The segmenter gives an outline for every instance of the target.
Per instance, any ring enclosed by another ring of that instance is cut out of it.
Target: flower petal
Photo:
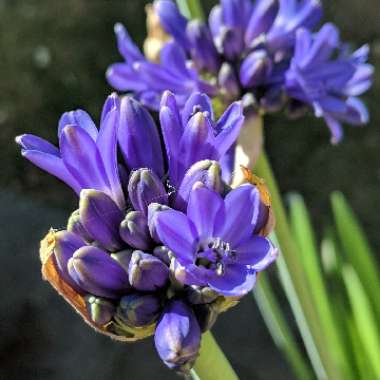
[[[209,284],[210,288],[223,295],[228,296],[243,296],[253,289],[256,281],[256,275],[255,271],[250,269],[246,265],[233,264],[226,266],[224,275],[220,276],[216,275],[209,279]]]
[[[241,243],[235,248],[236,254],[236,260],[241,264],[248,265],[256,271],[260,271],[264,269],[268,266],[274,261],[275,261],[278,255],[278,251],[272,244],[269,239],[259,236],[253,236]]]
[[[224,201],[220,194],[205,187],[197,188],[191,191],[187,211],[188,218],[192,221],[197,229],[199,237],[203,239],[210,237],[218,236],[222,225],[224,224],[225,216],[225,212]]]
[[[257,188],[249,184],[245,184],[235,189],[228,193],[225,199],[226,216],[223,231],[221,237],[227,242],[231,244],[233,249],[241,241],[251,235],[255,228],[260,209],[260,195]]]
[[[155,220],[155,225],[158,236],[163,244],[173,251],[174,255],[182,261],[190,263],[193,261],[196,242],[198,238],[195,227],[185,214],[174,210],[166,210],[158,213]]]

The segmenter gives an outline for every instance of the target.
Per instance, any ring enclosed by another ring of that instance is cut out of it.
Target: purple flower
[[[368,47],[363,47],[351,55],[342,49],[337,28],[331,24],[325,24],[317,34],[313,35],[306,29],[300,29],[297,33],[295,54],[290,67],[286,75],[286,84],[287,92],[294,98],[313,107],[316,116],[324,118],[331,131],[333,144],[339,142],[342,137],[342,130],[341,123],[346,122],[353,125],[359,125],[367,123],[369,117],[366,107],[358,97],[370,87],[372,82],[373,67],[365,63],[368,55]]]
[[[201,338],[201,333],[199,325],[193,312],[190,307],[180,300],[172,300],[165,308],[156,328],[154,339],[157,351],[160,357],[169,368],[178,369],[182,369],[187,366],[191,368],[198,354]]]
[[[207,95],[199,93],[193,93],[184,106],[181,117],[179,107],[173,94],[169,92],[165,92],[161,101],[160,116],[161,126],[168,158],[169,168],[169,177],[172,185],[176,187],[179,186],[187,170],[196,162],[207,159],[218,160],[225,155],[229,148],[233,145],[237,138],[244,121],[242,104],[238,102],[232,103],[216,123],[214,120],[214,115],[211,102]]]
[[[185,372],[189,370],[197,357],[202,332],[211,328],[222,308],[220,303],[229,296],[241,296],[251,289],[255,280],[255,272],[263,269],[275,259],[276,251],[266,238],[258,236],[267,224],[269,209],[261,202],[258,190],[253,185],[245,185],[233,190],[222,179],[222,166],[219,161],[234,144],[244,120],[241,102],[234,102],[216,122],[209,97],[201,92],[192,94],[181,109],[173,93],[165,92],[160,112],[161,134],[150,115],[139,102],[129,97],[120,98],[110,96],[103,109],[99,133],[84,110],[65,114],[60,121],[60,150],[34,136],[27,135],[17,138],[27,157],[44,168],[70,184],[74,179],[79,197],[79,207],[69,218],[67,231],[50,231],[46,243],[48,252],[42,252],[43,274],[52,284],[96,330],[120,340],[138,340],[154,334],[157,351],[167,366]],[[140,58],[133,46],[125,46],[125,53]],[[122,163],[118,162],[117,141],[120,148]],[[160,134],[163,138],[165,150],[161,147]],[[39,154],[43,161],[33,159]]]
[[[252,234],[260,218],[260,194],[254,186],[247,184],[233,190],[223,199],[218,193],[203,187],[197,188],[192,191],[187,209],[187,214],[174,210],[159,212],[155,220],[157,233],[163,243],[173,252],[176,259],[175,268],[176,277],[182,282],[189,285],[207,286],[221,294],[228,296],[242,296],[251,290],[255,284],[256,272],[264,269],[276,259],[277,252],[267,238]]]
[[[329,37],[330,41],[324,41],[326,32],[324,27],[317,35],[317,43],[308,42],[318,50],[318,46],[333,43],[335,49],[340,51],[339,86],[338,96],[334,93],[333,100],[325,102],[313,102],[313,93],[318,91],[314,86],[317,81],[315,77],[324,79],[327,75],[325,65],[321,66],[313,59],[296,75],[300,61],[311,50],[299,52],[307,38],[299,35],[310,35],[322,18],[322,6],[320,0],[223,0],[211,10],[207,24],[199,20],[188,20],[182,15],[174,2],[170,0],[155,0],[154,9],[165,32],[173,38],[162,47],[159,63],[149,62],[132,42],[125,29],[118,23],[115,29],[119,50],[126,62],[111,65],[107,73],[108,82],[115,88],[122,91],[131,91],[145,105],[155,110],[160,108],[159,100],[166,89],[174,92],[178,108],[185,108],[187,99],[195,92],[203,92],[217,101],[224,109],[235,100],[250,96],[253,100],[252,106],[256,112],[272,113],[281,111],[285,106],[289,117],[304,115],[305,105],[312,105],[318,118],[323,116],[334,135],[333,142],[337,142],[341,137],[340,121],[356,125],[366,123],[368,119],[367,110],[357,96],[368,90],[372,83],[373,67],[365,63],[369,48],[360,49],[351,56],[344,54],[345,47],[336,36],[336,31]],[[350,63],[354,71],[342,66],[343,62]],[[342,93],[345,101],[336,101]],[[331,88],[326,90],[330,94],[336,90]],[[300,90],[304,85],[308,88]]]
[[[27,134],[16,137],[16,142],[22,147],[22,155],[42,169],[59,178],[75,190],[78,195],[82,189],[90,188],[104,192],[116,202],[120,208],[124,207],[125,203],[117,168],[116,156],[117,146],[117,130],[119,113],[117,96],[114,94],[109,96],[104,105],[100,125],[99,132],[90,116],[84,111],[80,110],[69,112],[62,115],[58,125],[59,149],[48,142],[34,135]]]

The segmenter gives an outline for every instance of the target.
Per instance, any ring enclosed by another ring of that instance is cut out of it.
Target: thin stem
[[[205,332],[202,337],[202,342],[199,356],[195,364],[193,371],[200,380],[238,380],[238,377],[214,338],[211,332]]]

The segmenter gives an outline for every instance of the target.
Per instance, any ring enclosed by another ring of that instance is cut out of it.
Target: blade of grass
[[[280,307],[267,276],[265,273],[261,273],[256,287],[253,292],[253,295],[258,305],[264,320],[273,339],[278,348],[280,349],[290,365],[297,379],[308,380],[313,380],[315,378],[311,369],[306,362],[304,355],[299,350],[297,343],[285,318]]]
[[[189,19],[197,19],[204,20],[204,14],[202,6],[200,1],[198,0],[177,0],[177,4],[182,14]]]
[[[306,277],[298,258],[297,249],[292,237],[286,214],[272,169],[266,156],[264,150],[260,155],[256,163],[254,170],[256,174],[264,179],[271,193],[273,209],[276,217],[276,226],[275,231],[279,241],[282,254],[277,264],[284,278],[283,285],[290,303],[305,344],[307,350],[312,361],[313,367],[319,379],[340,380],[339,372],[332,358],[327,354],[323,337],[320,333],[319,324],[316,308],[311,299]]]
[[[340,375],[342,379],[348,379],[350,372],[350,367],[346,360],[345,345],[341,337],[338,332],[331,308],[331,305],[322,272],[320,260],[320,254],[317,248],[316,241],[313,230],[307,210],[301,195],[294,194],[289,197],[290,213],[290,219],[293,236],[298,247],[298,258],[306,274],[311,296],[318,313],[320,333],[324,336],[325,344],[324,348],[333,359],[340,371]]]
[[[364,288],[358,276],[353,267],[347,265],[343,269],[343,278],[347,291],[350,302],[357,331],[366,354],[376,375],[376,379],[380,379],[380,362],[379,358],[380,348],[380,338],[376,318]]]
[[[380,276],[378,267],[374,255],[364,234],[352,210],[347,203],[343,195],[338,192],[332,193],[331,201],[335,220],[341,244],[347,256],[349,261],[355,269],[362,283],[379,320],[380,320],[380,309],[379,294]]]

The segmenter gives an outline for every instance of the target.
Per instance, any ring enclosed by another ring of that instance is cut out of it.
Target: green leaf
[[[329,298],[322,272],[319,252],[316,245],[315,238],[307,209],[301,196],[293,194],[290,198],[290,217],[292,232],[298,247],[298,258],[306,274],[309,287],[309,292],[317,310],[319,321],[320,334],[324,336],[325,346],[323,349],[327,351],[340,374],[339,375],[343,380],[349,376],[350,370],[349,364],[346,360],[345,346],[337,328],[332,309],[332,305]]]
[[[258,305],[264,320],[273,339],[278,348],[280,349],[292,368],[294,373],[298,379],[307,380],[311,380],[315,378],[311,369],[307,364],[304,356],[299,349],[297,343],[283,314],[272,288],[266,273],[261,273],[257,285],[253,291],[253,295]]]
[[[365,289],[353,267],[347,265],[343,269],[343,277],[352,309],[357,332],[362,344],[364,351],[362,356],[365,352],[376,375],[376,378],[380,379],[380,362],[379,358],[380,348],[380,338],[376,318],[368,298],[366,294]]]
[[[376,313],[380,321],[380,308],[379,295],[380,277],[378,267],[372,251],[364,233],[355,216],[352,210],[347,203],[343,195],[338,192],[334,192],[331,198],[332,206],[340,241],[348,260],[354,267]]]

